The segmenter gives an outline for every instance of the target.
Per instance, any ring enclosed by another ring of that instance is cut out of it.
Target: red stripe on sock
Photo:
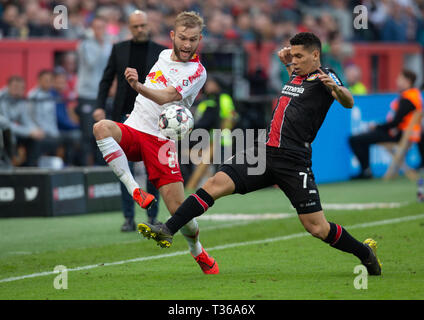
[[[184,236],[187,237],[194,239],[196,239],[198,237],[199,233],[199,228],[196,233],[194,234],[196,235],[187,235],[183,233]]]
[[[108,163],[119,157],[123,155],[123,151],[122,150],[118,150],[114,152],[109,154],[104,157],[105,161]]]
[[[203,208],[205,212],[208,208],[208,204],[204,201],[196,194],[192,194],[197,200],[202,207],[203,207]]]
[[[338,241],[340,238],[342,233],[342,229],[340,225],[336,224],[337,228],[337,232],[333,242],[331,245],[335,245]]]

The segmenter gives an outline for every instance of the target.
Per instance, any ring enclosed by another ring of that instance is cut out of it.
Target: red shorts
[[[129,161],[135,162],[144,161],[144,163],[149,179],[157,189],[164,185],[175,182],[184,181],[182,177],[181,173],[174,141],[162,139],[156,136],[145,133],[137,130],[124,124],[116,122],[116,123],[120,128],[122,133],[122,137],[119,144],[125,153]]]

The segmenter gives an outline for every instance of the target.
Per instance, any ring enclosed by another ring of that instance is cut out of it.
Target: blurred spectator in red
[[[74,165],[79,164],[78,153],[80,148],[81,132],[78,123],[74,122],[73,117],[70,115],[75,111],[68,106],[68,101],[66,97],[67,91],[67,75],[63,72],[55,72],[54,76],[53,87],[51,92],[56,104],[57,125],[60,133],[60,141],[63,148],[61,156],[63,158],[65,165]]]
[[[77,100],[78,96],[77,91],[77,57],[75,52],[70,51],[63,54],[60,59],[60,63],[55,69],[55,73],[61,73],[65,75],[66,79],[66,87],[63,92],[64,97],[67,101],[69,108],[74,109],[77,105]]]

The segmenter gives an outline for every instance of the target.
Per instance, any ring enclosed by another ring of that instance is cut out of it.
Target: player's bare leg
[[[120,127],[114,122],[110,120],[102,120],[94,124],[93,129],[93,133],[96,139],[96,142],[105,160],[120,180],[126,187],[128,191],[133,198],[142,208],[147,209],[156,201],[154,196],[143,191],[135,180],[130,170],[127,157],[119,144],[122,137],[122,133]]]
[[[190,252],[205,274],[216,274],[219,272],[218,265],[215,260],[210,256],[207,253],[199,241],[199,229],[198,224],[195,218],[193,218],[184,225],[180,230],[188,244]],[[182,182],[173,182],[165,185],[159,188],[162,197],[171,215],[175,215],[174,214],[184,201],[184,187]],[[161,224],[157,225],[153,225],[142,223],[139,226],[139,231],[146,237],[155,239],[160,247],[169,247],[172,242],[172,234],[169,237],[157,238],[164,225]]]
[[[228,175],[222,172],[218,172],[213,177],[209,178],[202,188],[201,188],[184,200],[181,205],[175,204],[179,206],[176,210],[173,206],[170,211],[176,213],[168,220],[166,224],[162,224],[155,226],[148,226],[148,229],[140,230],[145,237],[154,239],[161,247],[169,247],[172,243],[172,239],[173,235],[191,220],[196,217],[204,213],[209,207],[213,205],[214,200],[226,195],[233,193],[235,189],[235,185]]]
[[[381,264],[378,259],[376,253],[377,243],[372,239],[366,239],[363,244],[354,238],[340,225],[327,221],[322,210],[317,212],[298,215],[301,222],[308,232],[315,237],[320,239],[335,248],[353,254],[359,258],[364,266],[365,265],[370,275],[381,275]]]

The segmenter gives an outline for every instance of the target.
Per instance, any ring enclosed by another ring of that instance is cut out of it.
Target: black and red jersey
[[[273,111],[271,121],[267,131],[266,145],[270,147],[285,149],[284,155],[295,160],[305,161],[309,163],[312,155],[311,144],[315,138],[325,118],[328,111],[334,100],[329,88],[324,85],[318,77],[320,73],[318,70],[303,76],[292,74],[288,82],[283,85],[281,94]],[[339,85],[343,85],[340,79],[332,69],[326,68],[321,69],[327,74]]]

